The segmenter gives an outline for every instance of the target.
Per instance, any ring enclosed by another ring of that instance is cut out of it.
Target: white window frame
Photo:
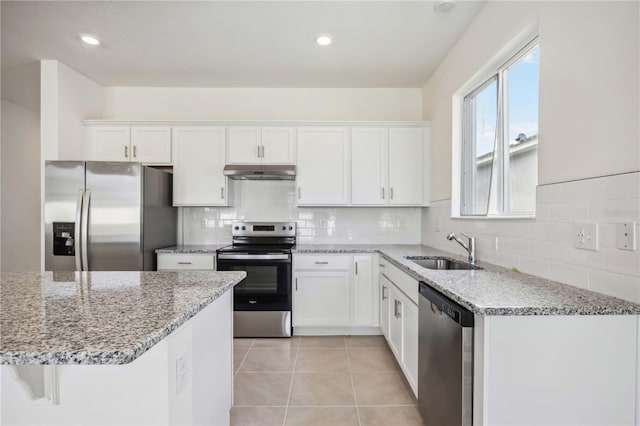
[[[535,46],[539,46],[538,34],[530,32],[526,35],[513,42],[495,59],[457,92],[453,98],[454,147],[452,154],[453,189],[452,200],[452,218],[466,219],[492,219],[521,218],[528,219],[535,218],[536,211],[512,211],[505,208],[509,206],[509,187],[504,183],[509,171],[509,152],[505,148],[504,136],[508,134],[508,94],[504,93],[504,88],[508,82],[507,69],[527,55]],[[474,119],[467,119],[475,116],[467,109],[465,100],[481,91],[494,81],[497,81],[497,97],[498,107],[496,129],[496,146],[494,167],[497,167],[496,179],[497,212],[490,212],[486,214],[463,214],[463,204],[473,202],[472,190],[465,194],[463,188],[474,180],[476,168],[471,162],[476,156],[465,155],[471,148],[475,153],[475,146],[471,147],[465,144],[464,138],[472,131]],[[457,122],[459,131],[455,129]],[[459,144],[454,144],[457,138]]]

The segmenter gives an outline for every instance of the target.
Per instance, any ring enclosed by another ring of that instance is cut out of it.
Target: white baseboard
[[[320,336],[343,335],[382,335],[381,327],[337,327],[333,326],[327,327],[315,327],[306,326],[302,327],[293,327],[293,336]]]

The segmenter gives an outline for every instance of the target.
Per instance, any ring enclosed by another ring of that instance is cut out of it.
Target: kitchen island
[[[0,328],[1,398],[0,413],[3,424],[227,424],[232,397],[232,288],[247,275],[243,272],[73,272],[9,273],[1,275]]]

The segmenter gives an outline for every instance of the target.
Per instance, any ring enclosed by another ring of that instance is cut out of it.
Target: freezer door
[[[115,271],[142,270],[141,219],[142,180],[140,163],[86,162],[86,181],[85,214],[88,218],[85,231],[88,237],[86,241],[85,268],[91,271]]]
[[[46,271],[71,271],[78,270],[80,265],[79,252],[79,230],[80,224],[77,220],[79,211],[78,201],[81,197],[84,189],[85,169],[83,162],[46,161],[45,166],[44,228],[45,238],[44,257]]]

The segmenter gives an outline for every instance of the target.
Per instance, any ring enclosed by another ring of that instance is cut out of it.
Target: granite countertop
[[[483,270],[433,270],[421,267],[406,258],[413,256],[441,256],[460,261],[467,262],[465,257],[430,247],[419,245],[317,245],[299,245],[294,249],[295,253],[378,253],[405,272],[435,289],[476,314],[496,316],[501,315],[613,315],[640,314],[640,305],[609,296],[531,275],[514,271],[482,261],[477,264]]]
[[[231,244],[223,244],[201,245],[179,245],[167,247],[155,250],[156,254],[165,253],[188,253],[211,254],[215,254],[217,249],[230,245]]]
[[[124,364],[132,362],[246,277],[244,272],[179,271],[175,272],[60,272],[1,273],[0,278],[0,364]]]

